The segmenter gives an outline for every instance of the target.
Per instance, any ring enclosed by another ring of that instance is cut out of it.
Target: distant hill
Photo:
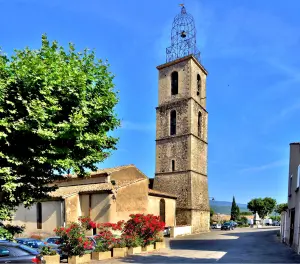
[[[230,215],[231,213],[231,206],[232,202],[222,201],[216,201],[210,200],[210,206],[214,211],[216,213],[225,214]],[[237,203],[237,204],[239,207],[241,212],[248,211],[247,206],[246,204],[241,204]]]

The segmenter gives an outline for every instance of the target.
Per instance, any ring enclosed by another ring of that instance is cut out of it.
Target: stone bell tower
[[[171,45],[167,50],[167,62],[157,67],[159,74],[159,91],[158,106],[156,109],[156,170],[154,184],[154,189],[171,193],[177,195],[176,222],[177,225],[192,225],[193,233],[209,231],[210,210],[209,205],[207,171],[207,130],[208,114],[206,110],[206,82],[207,72],[200,62],[200,53],[196,46],[196,32],[193,17],[186,13],[186,8],[182,6],[181,13],[175,17],[173,24],[171,38]]]

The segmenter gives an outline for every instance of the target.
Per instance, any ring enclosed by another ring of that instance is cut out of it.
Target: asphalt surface
[[[214,230],[209,233],[189,236],[167,240],[167,244],[169,248],[161,250],[157,252],[140,254],[119,259],[114,259],[103,261],[91,262],[94,263],[110,263],[114,264],[121,263],[211,263],[215,262],[226,263],[300,263],[300,257],[287,246],[281,243],[276,235],[279,231],[279,228],[258,229],[242,228],[238,228],[233,231],[226,231]]]

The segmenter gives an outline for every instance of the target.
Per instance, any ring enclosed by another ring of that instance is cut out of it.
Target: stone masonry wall
[[[207,169],[207,133],[208,115],[205,109],[206,105],[206,75],[207,73],[203,67],[195,62],[192,58],[188,58],[177,63],[169,64],[164,68],[159,66],[159,102],[156,112],[156,174],[154,182],[154,189],[171,193],[177,195],[176,222],[177,225],[193,225],[193,233],[200,232],[205,232],[209,231],[209,209],[208,192]],[[178,94],[171,96],[171,73],[176,70],[179,75],[179,85]],[[170,110],[176,110],[176,135],[170,137]],[[197,74],[200,74],[201,80],[201,87],[200,94],[197,96]],[[198,134],[198,113],[201,112],[201,134],[199,138]],[[172,173],[172,159],[175,159],[175,171]]]
[[[190,90],[189,91],[190,81],[189,74],[187,74],[190,70],[190,64],[187,60],[177,64],[170,67],[165,68],[159,71],[159,93],[158,103],[159,105],[170,102],[177,99],[190,97],[189,96]],[[176,95],[171,95],[171,74],[174,70],[178,72],[178,94]]]
[[[208,211],[192,210],[192,218],[191,216],[192,223],[191,221],[192,227],[192,233],[209,232],[210,228],[210,212]]]
[[[206,75],[202,69],[200,69],[198,65],[192,60],[190,60],[190,79],[191,89],[190,87],[191,92],[191,96],[199,103],[205,108],[206,108]],[[199,95],[197,95],[197,74],[199,74],[201,79],[201,90]]]
[[[195,209],[203,211],[210,211],[209,202],[208,191],[208,187],[207,176],[200,175],[194,172],[191,172],[191,205],[193,209]]]
[[[156,173],[163,172],[172,172],[172,160],[176,161],[175,162],[175,171],[185,171],[189,169],[189,141],[187,136],[180,138],[177,137],[168,139],[162,141],[158,141],[156,145]]]
[[[208,115],[206,111],[195,101],[194,100],[190,100],[189,105],[190,103],[191,115],[191,133],[198,137],[198,113],[200,112],[202,117],[201,122],[201,139],[206,142],[207,142],[207,135],[208,119]]]
[[[177,111],[176,112],[176,135],[170,137],[174,137],[180,135],[185,134],[189,132],[189,121],[190,105],[187,100],[183,101],[177,101],[179,100],[176,101],[166,105],[164,105],[156,109],[156,139],[164,138],[170,136],[170,112],[173,110]]]
[[[190,193],[191,187],[191,183],[189,175],[189,173],[173,173],[168,175],[166,174],[160,175],[156,175],[154,183],[154,189],[164,191],[174,195],[178,196],[178,198],[176,202],[176,207],[178,208],[182,208],[191,207],[191,197]],[[178,215],[179,214],[176,214],[176,220]]]

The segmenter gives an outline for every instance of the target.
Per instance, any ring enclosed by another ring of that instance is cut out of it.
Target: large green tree
[[[236,203],[234,195],[233,197],[231,209],[231,220],[236,221],[239,219],[240,215],[240,210],[237,204]]]
[[[272,198],[268,197],[264,197],[266,198],[255,198],[248,202],[247,207],[253,214],[258,213],[259,217],[263,219],[269,214],[272,213],[276,205],[276,200]]]
[[[15,51],[15,55],[9,57],[0,52],[0,175],[1,195],[0,220],[9,219],[12,210],[22,203],[26,206],[30,206],[36,200],[46,198],[48,192],[54,190],[49,184],[66,172],[76,173],[80,178],[88,175],[87,171],[96,169],[96,163],[100,162],[107,158],[116,147],[118,139],[110,134],[120,123],[115,113],[115,107],[118,101],[113,82],[114,77],[109,70],[108,64],[96,59],[94,52],[90,52],[86,49],[82,52],[76,52],[73,43],[66,50],[55,41],[50,44],[45,34],[43,35],[41,48],[36,50],[27,48]]]
[[[287,203],[284,203],[276,205],[275,210],[274,211],[279,214],[283,213],[282,212],[287,210],[288,208],[288,204]]]

